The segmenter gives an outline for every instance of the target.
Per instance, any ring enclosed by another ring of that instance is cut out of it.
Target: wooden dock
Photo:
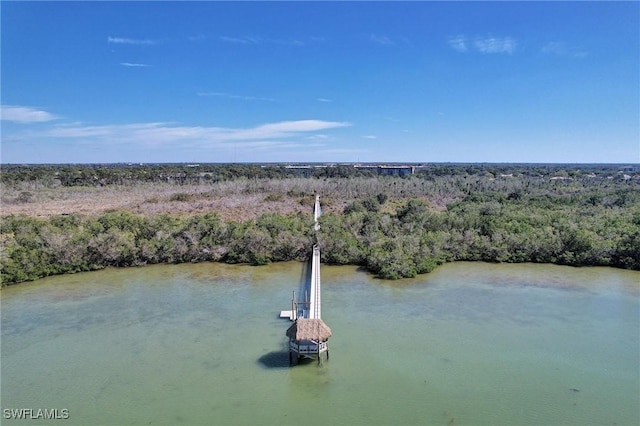
[[[322,354],[326,354],[326,360],[329,356],[327,341],[331,334],[331,329],[321,320],[321,290],[320,267],[320,246],[316,243],[313,247],[311,259],[311,270],[297,299],[294,291],[291,310],[284,310],[280,312],[280,317],[289,319],[295,323],[287,330],[286,334],[289,338],[289,356],[291,365],[300,358],[317,358],[319,365],[322,360]],[[314,229],[317,233],[320,228],[318,220],[321,213],[321,209],[318,195],[316,195],[314,210]]]
[[[294,311],[292,310],[283,310],[282,312],[281,310],[279,317],[282,318],[286,318],[292,321],[294,320]]]

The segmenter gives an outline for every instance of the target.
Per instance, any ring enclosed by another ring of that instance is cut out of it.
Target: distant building
[[[379,175],[392,176],[408,176],[414,174],[416,168],[415,166],[401,165],[354,165],[355,168],[367,170],[372,170],[376,171]]]
[[[313,176],[314,171],[314,167],[313,167],[309,165],[289,165],[285,166],[286,169],[295,171],[297,176],[300,177],[309,177]]]
[[[358,164],[353,164],[353,167],[360,170],[366,170],[373,171],[379,175],[390,176],[409,176],[415,173],[416,169],[416,166],[404,165],[396,165]],[[305,177],[313,176],[315,169],[330,168],[337,166],[334,164],[326,164],[322,165],[289,165],[285,166],[286,169],[295,171],[298,176]],[[343,166],[347,166],[345,163]]]
[[[352,166],[358,170],[365,170],[372,171],[381,176],[409,176],[415,173],[417,168],[422,166],[396,165],[374,164],[353,164]],[[308,165],[297,164],[299,165],[291,165],[285,166],[286,169],[295,171],[298,176],[308,177],[313,176],[315,169],[322,169],[334,167],[338,167],[334,164]],[[351,166],[346,164],[341,164],[341,166]]]
[[[625,166],[620,169],[619,171],[622,172],[639,172],[640,170],[640,165],[628,165],[630,166]]]

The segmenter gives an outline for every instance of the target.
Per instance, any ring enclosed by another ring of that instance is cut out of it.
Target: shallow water
[[[274,425],[278,424],[385,425],[634,425],[639,423],[640,377],[640,273],[606,268],[574,268],[546,265],[447,264],[430,274],[396,282],[378,280],[354,268],[322,266],[323,318],[332,329],[329,361],[319,366],[312,362],[289,368],[285,332],[290,323],[276,317],[280,310],[290,309],[291,291],[297,288],[304,272],[302,263],[284,263],[261,267],[214,264],[165,265],[54,277],[2,290],[2,410],[9,409],[68,409],[69,419],[54,422],[64,424],[167,424]],[[3,424],[33,424],[38,422],[4,419]]]

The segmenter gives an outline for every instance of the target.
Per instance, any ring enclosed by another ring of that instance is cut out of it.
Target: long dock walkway
[[[313,247],[313,251],[311,259],[311,271],[306,276],[297,296],[296,302],[291,311],[281,311],[280,317],[284,318],[288,318],[293,321],[299,318],[304,319],[321,319],[321,299],[320,248],[316,243]],[[314,228],[317,232],[320,228],[318,220],[321,214],[321,210],[319,196],[316,195],[314,210]]]
[[[311,262],[311,271],[310,278],[307,284],[308,286],[304,293],[299,295],[300,297],[304,298],[308,290],[309,297],[308,304],[308,308],[303,310],[303,318],[308,319],[321,319],[321,291],[320,268],[320,249],[318,244],[314,244]],[[314,208],[314,228],[317,232],[320,228],[318,220],[321,214],[321,210],[319,196],[316,194]],[[303,300],[299,300],[299,302],[306,302],[304,299]]]
[[[321,319],[321,292],[320,269],[320,250],[317,244],[313,248],[311,275],[311,278],[309,284],[309,290],[310,298],[308,318],[313,319]]]
[[[329,360],[329,350],[327,341],[332,334],[331,329],[321,320],[321,290],[320,267],[320,248],[316,238],[316,243],[313,247],[310,270],[306,268],[297,301],[294,292],[291,311],[282,311],[280,316],[295,321],[285,333],[289,339],[289,359],[290,365],[301,358],[317,358],[318,364],[322,364],[322,354],[326,354],[326,359]],[[321,214],[319,196],[316,195],[314,210],[314,229],[317,233],[320,228],[318,219]]]

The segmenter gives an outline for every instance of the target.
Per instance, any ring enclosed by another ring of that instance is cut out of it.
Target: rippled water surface
[[[286,263],[261,267],[233,266],[217,264],[167,265],[55,277],[2,289],[2,424],[31,424],[39,422],[5,420],[6,409],[68,409],[70,419],[53,423],[85,425],[167,424],[274,425],[290,424],[363,425],[636,425],[640,423],[640,341],[640,273],[606,268],[574,268],[544,265],[449,264],[416,279],[393,282],[378,280],[354,268],[322,266],[323,318],[332,329],[329,361],[320,366],[310,362],[289,369],[284,332],[290,323],[276,317],[279,310],[290,309],[291,291],[297,289],[304,272],[302,263]]]

